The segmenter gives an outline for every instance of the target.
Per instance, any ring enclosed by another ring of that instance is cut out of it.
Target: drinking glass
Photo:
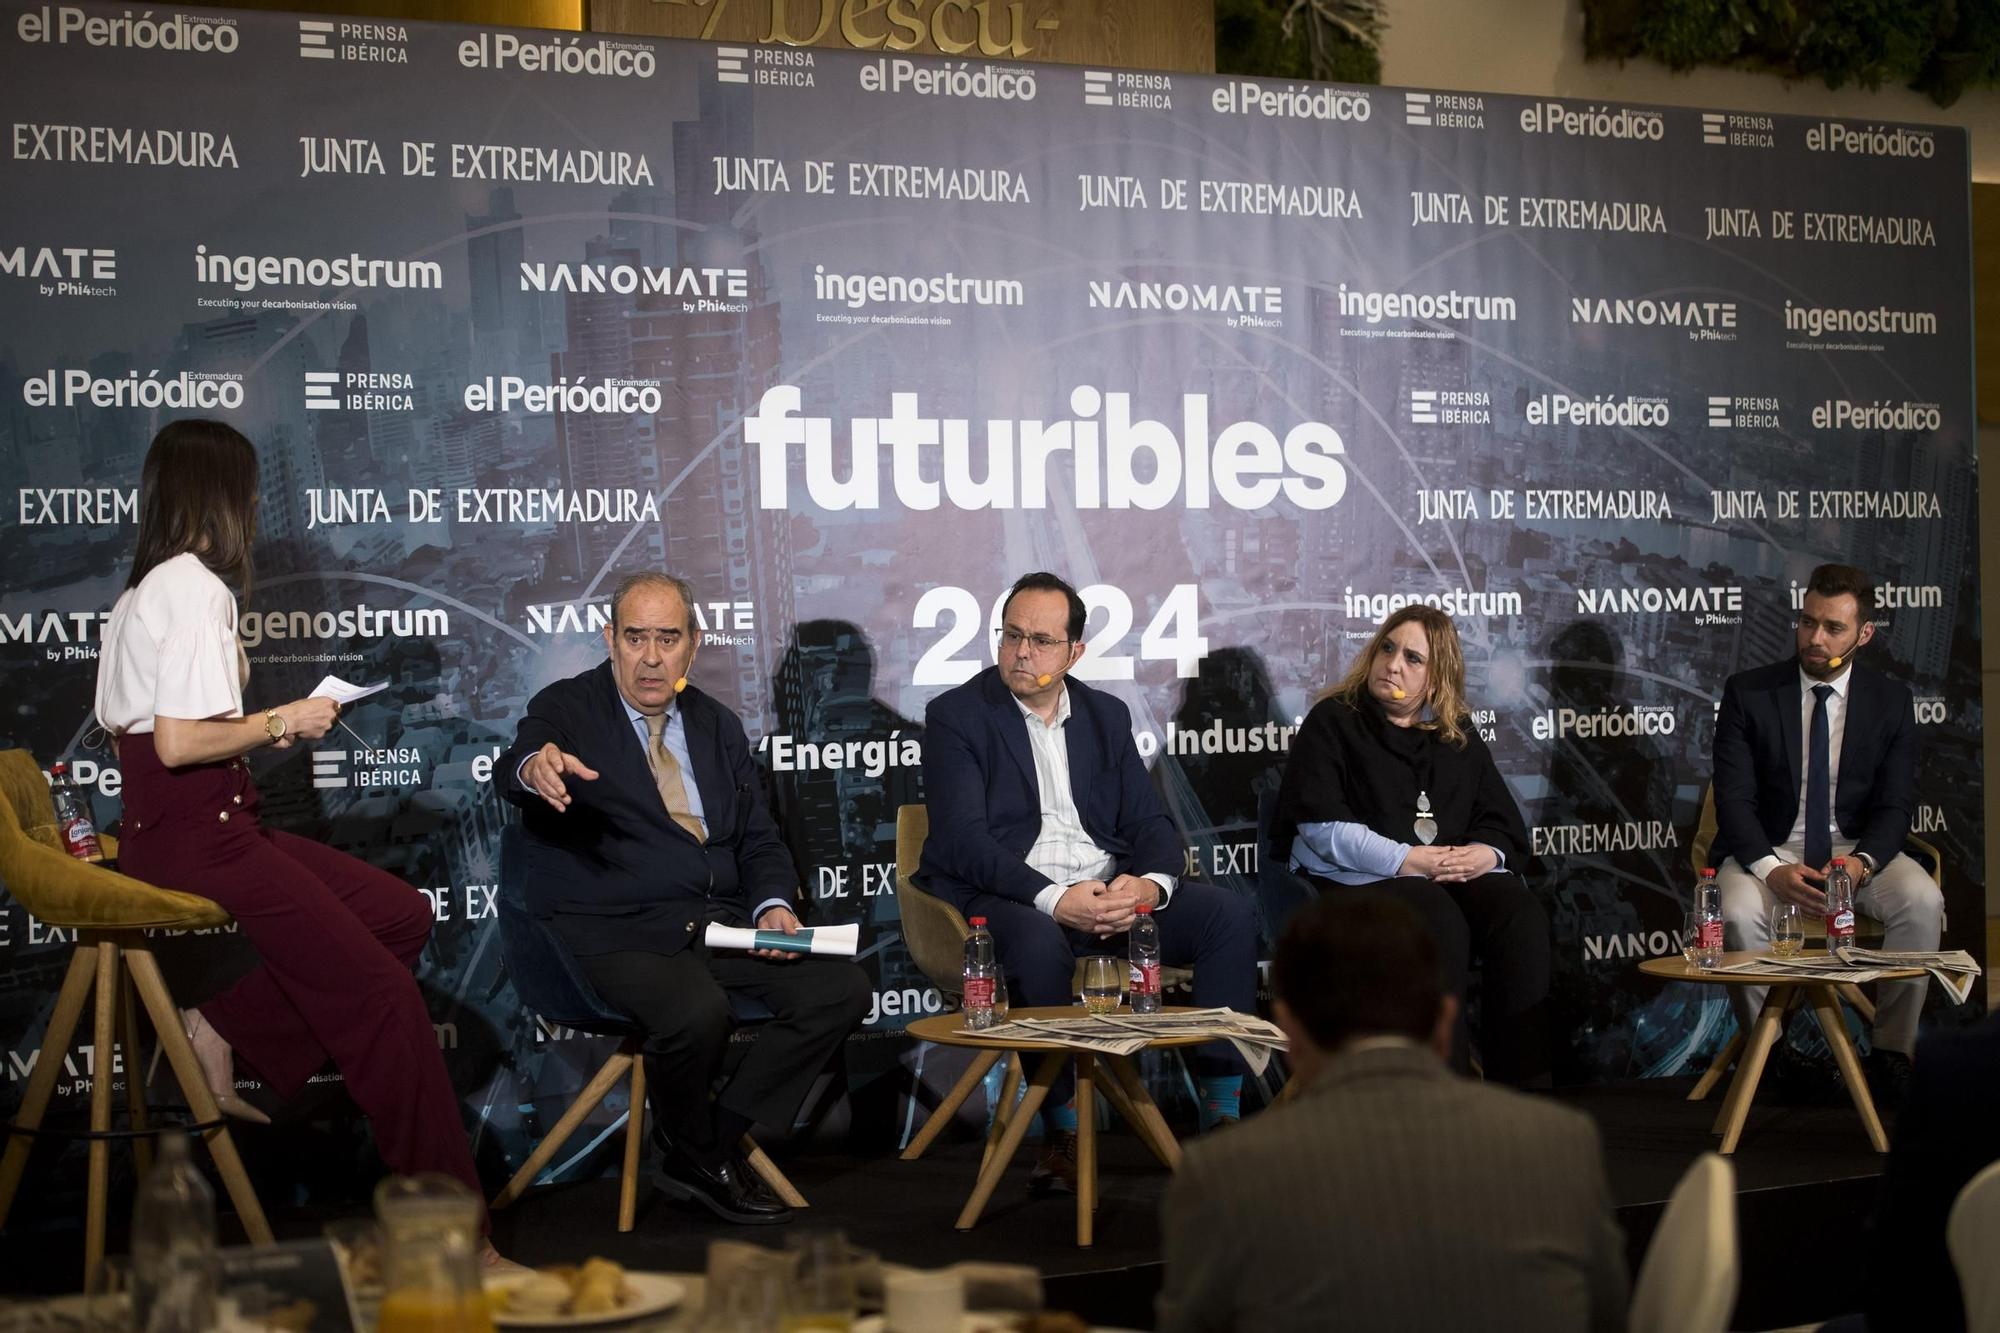
[[[787,1246],[796,1264],[781,1333],[848,1333],[858,1313],[858,1296],[855,1280],[853,1256],[841,1231],[815,1229],[795,1233],[787,1237]]]
[[[1683,914],[1682,938],[1683,942],[1682,953],[1685,961],[1691,967],[1699,967],[1699,941],[1701,925],[1701,917],[1699,913],[1690,911]]]
[[[494,1325],[482,1287],[478,1259],[480,1202],[461,1182],[437,1172],[391,1177],[377,1186],[375,1201],[382,1236],[383,1292],[377,1323],[378,1333],[493,1333]]]
[[[1780,901],[1771,908],[1770,923],[1773,956],[1784,958],[1798,957],[1803,951],[1804,924],[1802,911],[1795,903]]]
[[[1125,967],[1119,960],[1109,956],[1100,955],[1084,958],[1083,963],[1081,998],[1086,1011],[1094,1014],[1114,1012],[1119,1006]]]

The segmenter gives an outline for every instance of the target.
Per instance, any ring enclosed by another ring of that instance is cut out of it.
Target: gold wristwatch
[[[265,728],[267,736],[274,743],[283,738],[287,731],[287,724],[284,718],[280,716],[275,708],[265,710]]]

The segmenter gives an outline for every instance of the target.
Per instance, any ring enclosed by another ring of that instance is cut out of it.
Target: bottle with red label
[[[1830,955],[1836,953],[1840,948],[1854,944],[1855,935],[1853,882],[1845,858],[1835,858],[1828,872],[1824,894],[1825,900],[1826,947]]]
[[[104,858],[94,825],[81,794],[70,779],[66,763],[58,761],[51,766],[51,790],[57,825],[65,848],[74,858],[93,863],[102,862]]]
[[[1134,1014],[1158,1013],[1162,1007],[1161,948],[1158,927],[1152,917],[1153,907],[1142,903],[1135,908],[1136,918],[1128,934],[1130,977],[1127,999]]]
[[[981,1030],[992,1027],[995,1020],[996,983],[998,974],[994,941],[984,916],[970,918],[970,932],[965,940],[962,984],[964,1021],[966,1029]]]
[[[1703,868],[1697,887],[1695,904],[1698,922],[1696,945],[1696,964],[1701,970],[1717,967],[1724,949],[1724,925],[1715,868]]]

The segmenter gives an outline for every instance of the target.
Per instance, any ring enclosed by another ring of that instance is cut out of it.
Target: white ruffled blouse
[[[136,587],[125,590],[114,605],[101,647],[95,704],[98,721],[113,734],[153,732],[155,716],[194,720],[242,716],[242,691],[248,677],[248,663],[238,641],[236,600],[231,590],[192,553],[184,553],[156,565]]]

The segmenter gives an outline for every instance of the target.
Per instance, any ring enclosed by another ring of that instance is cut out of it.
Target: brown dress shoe
[[[1030,1194],[1075,1194],[1077,1187],[1077,1136],[1075,1132],[1051,1131],[1046,1141],[1043,1154],[1032,1170],[1028,1182]]]

